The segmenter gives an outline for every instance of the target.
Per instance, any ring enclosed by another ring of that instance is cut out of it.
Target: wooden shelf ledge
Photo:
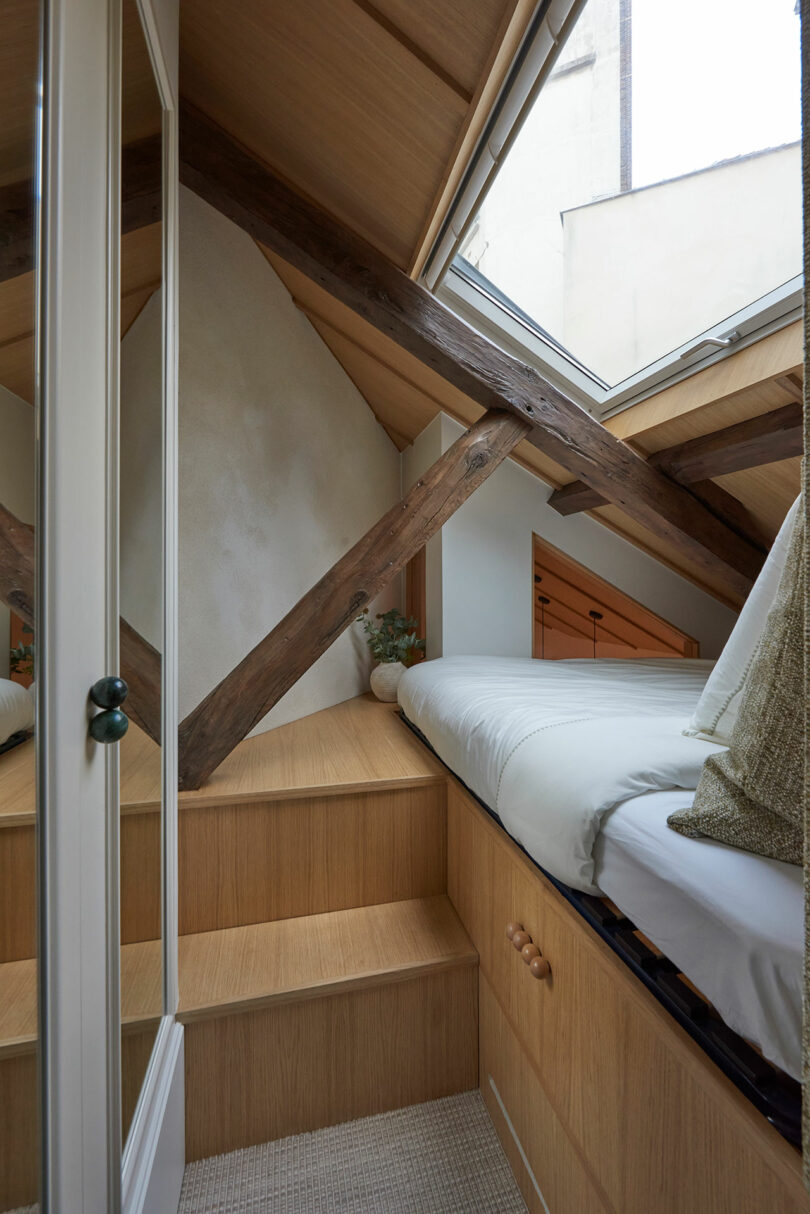
[[[446,895],[365,907],[180,937],[180,1004],[178,1019],[183,1023],[379,986],[451,968],[477,965],[478,956]]]

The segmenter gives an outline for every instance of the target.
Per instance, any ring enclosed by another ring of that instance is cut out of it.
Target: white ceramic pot
[[[402,662],[384,662],[379,664],[372,670],[370,678],[371,689],[377,699],[383,702],[395,702],[397,698],[397,690],[399,682],[406,669]]]

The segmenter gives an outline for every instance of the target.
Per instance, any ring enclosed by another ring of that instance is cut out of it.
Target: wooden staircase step
[[[477,965],[477,954],[446,895],[345,910],[181,937],[179,948],[180,995],[179,1019],[187,1024],[196,1020],[383,985],[450,968]]]

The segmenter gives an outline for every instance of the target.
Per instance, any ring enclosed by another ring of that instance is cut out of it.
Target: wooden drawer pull
[[[539,955],[531,959],[529,966],[532,976],[538,979],[545,979],[549,977],[551,972],[551,968],[547,960]]]
[[[527,965],[531,963],[532,960],[540,955],[540,950],[534,942],[530,942],[521,949],[521,956],[523,960]]]
[[[512,944],[518,952],[522,952],[523,948],[531,944],[532,943],[530,935],[523,930],[515,932],[511,939]]]
[[[508,940],[512,940],[516,932],[523,931],[522,923],[514,922],[509,922],[506,927],[506,936]]]

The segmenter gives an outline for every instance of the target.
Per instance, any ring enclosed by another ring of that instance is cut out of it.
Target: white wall
[[[401,457],[354,386],[300,311],[251,238],[186,189],[180,192],[180,708],[181,718],[256,645],[311,586],[401,495]],[[367,691],[369,654],[358,629],[348,629],[260,724],[257,733]],[[399,583],[372,610],[400,603]]]
[[[31,405],[0,385],[0,472],[0,502],[23,522],[33,524],[35,520],[35,446],[34,411]],[[9,678],[9,613],[4,604],[0,603],[0,677]]]
[[[507,459],[444,525],[441,538],[440,577],[432,566],[427,566],[428,630],[437,613],[441,619],[439,638],[429,636],[429,656],[469,654],[530,657],[532,650],[532,534],[539,535],[699,641],[702,658],[717,658],[736,619],[735,613],[698,588],[585,515],[563,517],[546,504],[552,490],[531,473]],[[442,413],[406,453],[406,480],[413,480],[464,431],[460,425]],[[440,443],[435,442],[437,421],[440,427]]]

